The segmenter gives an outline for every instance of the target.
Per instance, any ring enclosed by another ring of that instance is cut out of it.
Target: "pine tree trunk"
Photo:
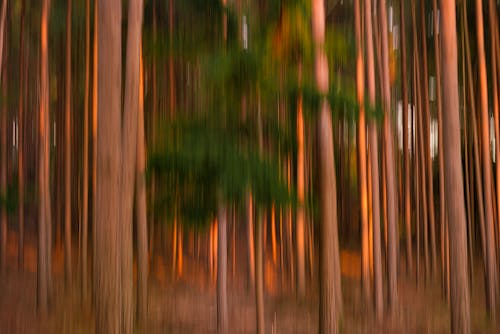
[[[121,64],[122,53],[121,44],[121,27],[122,21],[120,8],[122,4],[120,0],[99,0],[98,5],[98,46],[99,50],[98,65],[98,85],[97,142],[96,177],[95,220],[95,253],[94,257],[95,273],[95,299],[96,333],[123,333],[121,320],[123,312],[122,305],[122,275],[121,268],[122,252],[120,238],[122,240],[120,214],[120,210],[122,194],[121,189],[121,171],[122,167],[121,150],[121,73],[122,69]]]
[[[146,145],[144,131],[144,78],[142,56],[142,51],[141,49],[139,104],[137,126],[137,145],[136,162],[137,166],[136,171],[136,194],[135,198],[137,230],[137,309],[138,323],[142,326],[146,323],[148,307],[148,250],[147,227],[146,183],[146,179],[145,175],[146,171],[145,150]]]
[[[219,204],[218,215],[218,234],[217,232],[218,240],[217,244],[218,246],[217,251],[218,253],[217,258],[218,262],[217,269],[217,329],[219,334],[228,333],[228,316],[227,293],[227,214],[225,204]]]
[[[384,307],[382,285],[383,287],[382,274],[381,243],[380,222],[380,195],[379,172],[378,147],[378,131],[376,122],[371,120],[369,126],[369,131],[370,151],[369,149],[371,169],[372,199],[373,239],[374,296],[375,302],[375,313],[378,320],[382,320]],[[372,109],[375,105],[375,77],[374,54],[372,24],[372,14],[371,0],[365,0],[365,6],[364,10],[366,34],[365,38],[366,44],[367,76],[369,104]]]
[[[367,182],[366,159],[366,124],[364,106],[364,87],[365,83],[362,39],[361,22],[361,12],[359,0],[354,0],[355,32],[357,56],[356,57],[356,76],[357,98],[359,106],[359,115],[357,132],[358,164],[358,172],[361,221],[361,256],[362,290],[364,300],[368,305],[371,299],[370,259],[369,242],[368,203]]]
[[[81,292],[84,303],[88,300],[88,210],[88,195],[89,153],[89,105],[90,83],[90,0],[86,0],[85,3],[85,80],[83,130],[83,178],[82,211],[81,258]]]
[[[264,285],[263,272],[263,213],[258,211],[258,220],[255,226],[255,235],[256,239],[255,246],[255,265],[256,273],[255,282],[256,304],[256,330],[257,334],[265,334],[264,302],[264,290],[263,283]]]
[[[68,0],[67,3],[66,26],[66,60],[65,93],[66,91],[65,100],[65,173],[64,171],[65,179],[65,250],[64,254],[65,264],[65,276],[66,284],[69,285],[71,278],[71,259],[72,255],[71,248],[71,44],[72,0]]]
[[[20,50],[19,57],[20,61],[19,70],[19,79],[20,77],[19,92],[18,119],[18,127],[19,131],[18,138],[18,211],[19,227],[18,234],[19,232],[18,241],[18,269],[22,272],[24,265],[24,171],[24,120],[25,82],[25,62],[26,62],[24,54],[24,27],[25,5],[25,1],[22,0],[21,8],[20,31]]]
[[[489,131],[490,127],[488,103],[488,94],[486,66],[483,25],[483,15],[482,0],[475,0],[477,42],[479,73],[480,95],[480,108],[481,134],[480,138],[482,155],[483,183],[485,212],[486,260],[486,270],[487,274],[486,287],[486,298],[489,315],[494,319],[496,312],[496,292],[497,287],[496,280],[496,261],[494,239],[493,210],[492,207],[491,184],[491,171],[490,140]]]
[[[443,139],[445,170],[445,185],[446,205],[448,216],[449,228],[448,232],[449,236],[450,248],[451,327],[452,333],[470,333],[470,314],[467,260],[467,249],[465,217],[465,209],[463,195],[463,181],[461,167],[460,130],[458,84],[457,43],[455,9],[455,0],[441,2],[441,21],[442,45],[441,52],[443,80]]]
[[[340,268],[337,215],[337,196],[334,157],[332,123],[330,109],[327,100],[323,99],[320,103],[320,109],[317,121],[317,129],[319,160],[320,210],[321,231],[320,248],[320,288],[319,329],[321,333],[337,333],[337,319],[342,315],[342,297],[340,275]],[[316,85],[319,91],[324,94],[328,91],[329,82],[328,73],[328,62],[324,46],[325,30],[325,10],[323,0],[312,0],[312,34],[315,51],[315,75]]]
[[[382,91],[384,111],[384,141],[387,178],[387,194],[388,216],[388,273],[389,305],[392,310],[396,310],[398,301],[397,270],[397,266],[398,254],[397,256],[398,245],[397,220],[398,216],[397,209],[398,209],[396,189],[393,135],[390,113],[390,103],[391,99],[389,69],[388,36],[387,27],[386,0],[379,0],[379,22],[381,29],[382,66],[383,70]]]

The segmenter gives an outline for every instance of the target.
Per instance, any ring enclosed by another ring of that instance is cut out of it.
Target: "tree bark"
[[[379,173],[378,146],[378,131],[376,122],[371,120],[369,126],[370,146],[369,155],[370,153],[372,192],[373,242],[374,293],[375,307],[375,313],[378,320],[382,320],[384,304],[383,301],[383,292],[381,248],[380,223],[380,196]],[[366,34],[365,39],[366,43],[367,77],[369,104],[371,108],[375,108],[375,73],[374,56],[372,24],[372,0],[364,0],[365,6],[365,11],[364,9]]]
[[[460,132],[458,83],[457,45],[455,8],[455,0],[450,1],[441,1],[441,24],[442,42],[441,53],[443,80],[443,141],[445,169],[445,190],[449,227],[448,231],[449,237],[450,259],[450,280],[451,294],[450,298],[451,314],[451,329],[453,333],[470,333],[470,313],[467,259],[467,251],[465,209],[463,195],[463,181],[461,167]]]
[[[85,80],[83,130],[83,173],[82,208],[82,217],[81,262],[81,289],[82,299],[85,303],[88,298],[88,215],[88,198],[89,150],[89,104],[90,82],[90,0],[86,0],[85,3]]]
[[[357,55],[356,56],[356,76],[357,98],[359,106],[359,115],[357,132],[358,164],[358,175],[359,185],[360,207],[361,219],[360,223],[361,227],[361,256],[362,290],[364,300],[369,303],[371,299],[371,291],[369,237],[368,206],[366,152],[366,125],[364,105],[364,87],[365,83],[362,39],[361,22],[361,15],[360,0],[354,0],[355,34]]]
[[[482,0],[475,0],[477,42],[479,73],[481,117],[481,148],[483,159],[482,163],[483,175],[483,184],[485,212],[486,259],[486,269],[487,273],[486,288],[486,296],[488,313],[494,320],[496,312],[496,261],[494,241],[494,232],[491,187],[491,165],[489,129],[490,129],[488,102],[488,94],[486,66],[483,25],[483,15]]]
[[[142,326],[146,323],[148,306],[147,302],[148,298],[148,251],[147,228],[146,182],[145,171],[146,173],[145,150],[144,119],[144,78],[142,56],[142,50],[141,50],[140,73],[139,104],[137,126],[137,145],[136,162],[137,166],[136,171],[136,194],[135,198],[137,229],[137,271],[138,275],[137,284],[137,307],[138,323]]]
[[[120,208],[122,195],[121,188],[122,163],[121,154],[121,124],[121,60],[122,56],[121,43],[121,26],[122,22],[121,11],[121,0],[99,0],[98,5],[98,47],[99,51],[98,64],[98,91],[97,136],[96,182],[95,217],[95,248],[96,252],[94,256],[95,274],[95,280],[94,284],[96,304],[96,333],[122,333],[121,321],[123,309],[121,300],[122,284],[121,260],[123,255],[120,248],[122,236],[120,226]]]
[[[340,268],[337,215],[337,197],[335,171],[333,143],[333,134],[330,107],[324,98],[320,103],[320,109],[317,121],[320,197],[321,236],[320,243],[320,290],[319,329],[320,333],[337,333],[337,319],[342,315],[342,297],[340,275]],[[324,46],[325,30],[325,8],[322,0],[312,0],[312,34],[315,53],[315,77],[316,85],[320,93],[326,94],[329,88],[328,63]]]
[[[72,11],[72,0],[68,0],[67,3],[66,28],[66,60],[65,93],[66,91],[65,100],[65,173],[64,171],[65,179],[65,250],[64,254],[65,264],[65,277],[66,285],[68,285],[71,280],[71,259],[72,255],[71,248],[71,23],[72,19],[71,15]]]
[[[19,131],[18,138],[18,217],[19,221],[18,224],[19,229],[18,244],[18,269],[22,272],[24,265],[24,108],[25,94],[24,90],[25,86],[25,71],[24,40],[24,27],[25,5],[25,1],[22,0],[21,8],[20,29],[20,50],[19,57],[20,61],[19,70],[19,79],[20,77],[19,92],[18,119],[18,127]]]
[[[0,171],[0,198],[4,197],[6,200],[7,192],[7,137],[8,115],[8,108],[4,102],[2,109],[1,121],[0,127],[1,131],[0,138],[0,150],[1,154]],[[7,0],[3,0],[0,18],[0,71],[2,79],[2,94],[5,96],[7,92],[7,79],[4,61],[6,62],[6,57],[3,57],[4,52],[5,28],[5,24],[7,5]],[[0,205],[0,271],[4,273],[6,268],[7,254],[7,208]]]
[[[256,330],[257,334],[264,334],[265,332],[264,302],[264,290],[263,283],[264,283],[263,274],[263,213],[259,211],[258,214],[258,220],[255,226],[255,235],[256,239],[255,246],[255,265],[256,273],[255,282],[256,304]]]
[[[397,219],[398,215],[397,211],[398,207],[396,194],[394,153],[393,134],[390,112],[390,103],[391,99],[389,69],[388,38],[387,25],[386,4],[386,0],[379,0],[379,22],[381,29],[382,66],[383,70],[382,92],[384,111],[384,142],[387,178],[387,195],[388,217],[388,278],[389,300],[389,305],[392,310],[397,309],[398,297],[397,274],[397,261],[398,257],[397,252],[398,246]]]
[[[217,257],[218,262],[217,267],[217,329],[219,334],[228,333],[228,316],[227,293],[227,214],[225,204],[219,204],[218,221],[218,234],[217,232],[218,240],[217,244],[218,246],[217,250],[218,254]]]

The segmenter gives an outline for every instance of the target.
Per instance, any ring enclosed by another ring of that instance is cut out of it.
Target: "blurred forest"
[[[0,0],[0,333],[443,333],[499,333],[500,199],[500,115],[500,43],[499,0],[55,0]]]

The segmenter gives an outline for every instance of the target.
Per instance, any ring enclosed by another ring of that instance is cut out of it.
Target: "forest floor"
[[[94,331],[92,314],[89,307],[81,305],[79,284],[75,283],[65,289],[62,246],[56,247],[53,254],[53,290],[50,315],[43,320],[36,314],[36,240],[27,238],[26,242],[24,272],[17,271],[17,235],[12,232],[8,238],[8,264],[7,273],[0,276],[0,333],[90,333]],[[341,333],[449,333],[449,310],[440,288],[439,280],[430,280],[427,284],[422,280],[419,288],[414,281],[402,273],[399,285],[399,307],[379,324],[374,318],[371,311],[361,301],[359,271],[359,253],[342,249],[341,258],[343,296],[344,300],[344,317]],[[199,258],[185,254],[183,264],[183,274],[174,280],[171,267],[162,257],[157,256],[152,262],[149,286],[149,305],[148,320],[144,333],[216,333],[216,307],[215,284],[206,266],[200,264]],[[298,299],[289,289],[286,282],[276,282],[279,276],[269,255],[265,265],[266,285],[265,313],[267,333],[317,333],[318,319],[318,296],[316,280],[309,277],[309,282],[314,282],[307,288],[311,291],[306,298]],[[228,293],[230,333],[255,333],[255,311],[254,294],[247,287],[245,269],[233,272],[231,263],[228,267]],[[473,333],[499,333],[500,325],[487,320],[484,309],[484,292],[482,276],[477,274],[472,285],[471,315]],[[244,269],[246,263],[244,259],[237,259]],[[476,273],[483,271],[479,267]]]

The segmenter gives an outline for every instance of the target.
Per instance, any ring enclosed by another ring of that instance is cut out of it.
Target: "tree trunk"
[[[402,111],[403,115],[403,148],[404,162],[403,166],[404,172],[404,212],[406,232],[406,252],[407,272],[409,275],[412,271],[413,262],[412,255],[411,214],[410,181],[409,147],[408,128],[408,104],[407,81],[407,73],[406,68],[407,64],[406,57],[406,30],[405,19],[404,0],[400,0],[401,50],[401,72],[402,92],[403,102],[402,100],[403,107]]]
[[[256,304],[256,330],[257,334],[265,334],[264,302],[264,290],[263,283],[264,283],[263,274],[263,213],[259,211],[258,214],[258,220],[255,226],[255,235],[256,239],[255,246],[255,265],[256,273],[255,282]]]
[[[386,0],[379,0],[379,22],[381,29],[382,66],[383,70],[382,91],[384,111],[384,141],[387,178],[387,194],[388,216],[388,274],[389,304],[392,310],[396,309],[398,301],[397,270],[397,261],[398,257],[397,252],[398,246],[397,219],[398,215],[397,211],[398,207],[396,194],[394,153],[393,134],[390,112],[390,103],[391,99],[389,69],[388,38],[387,25],[386,4]]]
[[[121,164],[121,199],[120,216],[121,240],[121,273],[122,285],[121,289],[123,298],[122,313],[122,330],[124,334],[132,333],[133,329],[133,212],[134,189],[136,172],[137,132],[137,120],[139,109],[140,77],[140,55],[142,35],[143,0],[133,0],[129,2],[128,16],[127,39],[126,68],[124,109],[121,127],[121,145],[122,149]]]
[[[297,198],[298,200],[296,224],[296,241],[297,263],[297,285],[298,295],[301,297],[305,296],[306,283],[305,272],[305,224],[304,201],[304,123],[302,107],[302,95],[299,95],[297,103],[297,118],[296,122],[297,130]],[[299,86],[302,76],[302,65],[299,63],[298,74]]]
[[[18,211],[19,226],[18,234],[19,232],[18,241],[18,269],[22,272],[24,265],[24,112],[25,90],[24,92],[25,84],[25,67],[24,44],[24,27],[25,5],[25,1],[22,0],[21,8],[20,31],[20,50],[19,57],[20,61],[19,70],[19,79],[20,77],[19,92],[18,119],[18,127],[19,131],[18,138]]]
[[[71,282],[71,259],[72,255],[71,248],[71,44],[72,0],[68,0],[67,3],[66,28],[66,59],[65,94],[65,173],[64,171],[65,179],[65,250],[64,254],[65,264],[65,274],[66,286]]]
[[[445,169],[445,192],[449,226],[450,268],[451,298],[450,302],[451,310],[451,329],[453,333],[470,333],[470,321],[469,288],[467,278],[467,248],[465,218],[465,209],[463,195],[463,181],[461,167],[460,130],[458,84],[457,46],[455,9],[455,0],[441,2],[441,21],[442,45],[441,52],[443,80],[443,141]]]
[[[147,228],[146,182],[145,174],[146,170],[145,153],[144,116],[144,78],[142,56],[142,49],[141,51],[140,74],[139,102],[137,126],[137,145],[136,162],[137,166],[136,171],[136,194],[135,198],[137,230],[137,307],[138,322],[142,326],[146,323],[148,306],[147,302],[148,298],[148,251]]]
[[[482,163],[483,175],[483,184],[485,212],[486,259],[486,269],[487,273],[486,288],[486,298],[489,315],[494,319],[496,311],[496,261],[494,241],[494,232],[491,187],[491,166],[489,129],[490,129],[488,102],[488,94],[486,66],[483,26],[483,15],[482,0],[476,0],[476,5],[475,9],[476,15],[476,24],[479,73],[480,94],[481,136],[481,148],[483,159]]]
[[[7,196],[7,139],[8,113],[8,108],[4,102],[1,113],[0,126],[1,131],[0,138],[0,150],[1,154],[0,171],[0,198]],[[6,62],[6,57],[3,57],[4,52],[4,42],[5,38],[4,35],[7,4],[7,0],[4,0],[2,6],[0,17],[0,71],[2,79],[2,94],[6,97],[7,89],[7,77],[4,62]],[[4,272],[6,268],[7,253],[7,208],[0,205],[0,271]]]
[[[121,171],[122,167],[121,150],[121,124],[121,59],[122,55],[121,44],[121,9],[121,0],[99,0],[97,18],[99,22],[98,39],[99,56],[98,61],[98,91],[97,136],[96,182],[97,186],[95,202],[95,248],[96,252],[94,256],[95,274],[95,280],[94,284],[96,304],[96,333],[122,333],[121,320],[123,311],[121,302],[122,284],[121,260],[123,256],[121,247],[120,208],[122,195],[121,188]]]
[[[88,188],[89,144],[89,104],[90,82],[90,0],[86,0],[85,3],[85,81],[83,129],[83,177],[82,210],[81,259],[81,289],[82,299],[85,303],[88,298],[88,213]]]
[[[253,210],[252,194],[249,192],[247,196],[247,203],[246,207],[247,213],[247,239],[248,261],[248,269],[249,267],[248,276],[249,282],[248,286],[253,288],[255,280],[254,246]]]
[[[320,109],[317,121],[317,127],[319,163],[320,204],[321,226],[320,253],[320,288],[319,329],[320,333],[335,333],[337,329],[337,320],[342,313],[342,297],[340,275],[340,266],[337,221],[337,199],[333,142],[333,134],[330,107],[324,98],[320,103]],[[325,95],[328,91],[329,82],[328,73],[328,63],[324,46],[325,30],[325,8],[322,0],[312,0],[312,34],[315,51],[315,73],[316,85],[319,91]]]
[[[41,20],[40,67],[40,112],[39,117],[40,127],[39,131],[40,141],[39,168],[39,221],[38,244],[37,288],[37,292],[39,312],[44,317],[47,313],[48,309],[50,270],[50,228],[51,222],[49,180],[50,152],[50,132],[49,109],[48,51],[48,30],[49,4],[49,0],[44,0],[42,4]]]
[[[93,261],[92,262],[93,268],[92,272],[93,276],[93,283],[97,282],[96,261],[95,257],[97,256],[97,212],[97,146],[98,104],[98,21],[99,23],[98,14],[99,0],[94,0],[94,25],[93,58],[92,81],[93,79],[92,88],[92,140],[93,144],[92,155],[92,216],[93,227],[92,230],[92,242],[93,248],[92,257]],[[94,305],[97,299],[95,294],[98,290],[94,285],[93,290],[93,295]]]
[[[218,240],[217,244],[218,246],[217,251],[218,253],[217,258],[218,262],[217,269],[217,329],[219,334],[228,333],[228,316],[227,293],[227,214],[225,204],[219,204],[218,221],[218,234],[217,232]]]
[[[365,83],[362,39],[361,22],[361,12],[359,0],[354,0],[355,33],[357,54],[356,59],[356,76],[357,98],[359,106],[359,115],[357,132],[358,164],[358,175],[359,185],[360,207],[361,219],[360,223],[361,227],[361,256],[362,290],[364,300],[368,305],[371,298],[370,259],[369,242],[368,204],[367,181],[366,158],[366,126],[364,106],[364,87]]]
[[[376,121],[371,120],[369,126],[370,146],[369,155],[370,153],[372,193],[373,241],[374,293],[376,318],[380,321],[382,320],[384,303],[383,302],[383,293],[382,288],[383,284],[382,277],[381,244],[380,227],[380,196],[379,173],[378,148],[378,133]],[[374,109],[375,103],[375,77],[374,54],[373,43],[372,20],[372,13],[371,0],[365,0],[365,24],[366,34],[365,38],[366,44],[366,51],[368,83],[368,94],[370,107]]]

